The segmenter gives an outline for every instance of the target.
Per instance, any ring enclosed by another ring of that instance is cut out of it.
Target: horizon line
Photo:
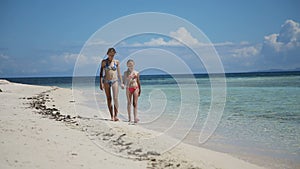
[[[244,74],[261,73],[294,73],[299,72],[300,74],[300,70],[296,69],[297,70],[271,70],[253,71],[237,72],[233,72],[215,73],[202,73],[184,74],[177,73],[175,74],[165,74],[161,73],[153,74],[141,74],[141,76],[176,76],[193,75],[219,75],[226,74],[224,75],[233,74]],[[94,76],[90,75],[84,76],[63,75],[62,76],[58,75],[52,75],[48,76],[48,75],[43,76],[37,75],[39,76],[12,76],[0,77],[0,79],[11,78],[58,78],[81,77],[99,77],[99,75]]]

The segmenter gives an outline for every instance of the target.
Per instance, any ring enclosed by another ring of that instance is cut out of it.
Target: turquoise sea
[[[270,168],[293,168],[300,167],[300,72],[261,72],[259,73],[236,73],[226,74],[226,91],[227,91],[225,108],[220,122],[215,132],[206,143],[199,145],[198,138],[202,127],[209,111],[211,99],[210,81],[208,75],[194,75],[200,95],[200,102],[190,102],[191,107],[199,108],[198,116],[193,127],[183,141],[187,143],[208,148],[215,150],[232,154],[248,161],[264,165]],[[181,104],[181,94],[176,80],[171,75],[141,75],[142,90],[142,94],[139,100],[139,117],[141,121],[140,125],[146,128],[163,132],[169,128],[176,120]],[[43,78],[5,78],[8,80],[14,82],[39,85],[52,85],[67,88],[72,88],[72,77],[45,77]],[[98,79],[94,77],[82,77],[82,87],[94,89],[102,111],[107,111],[105,104],[103,95],[98,88]],[[124,90],[120,90],[120,106],[121,118],[126,120],[127,114],[125,107],[126,103],[124,99]],[[169,133],[175,138],[179,135],[185,133],[180,133],[181,129],[194,121],[187,116],[175,133]],[[192,76],[175,76],[183,83],[190,83]],[[96,81],[95,85],[89,86],[85,86],[87,81]],[[191,100],[193,100],[194,95],[190,94]],[[159,105],[163,103],[163,110]]]

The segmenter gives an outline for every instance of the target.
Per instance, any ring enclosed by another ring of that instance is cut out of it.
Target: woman
[[[122,78],[119,65],[120,65],[119,61],[114,59],[116,52],[114,48],[109,48],[107,52],[108,59],[103,59],[101,63],[100,76],[100,89],[103,90],[104,88],[107,100],[107,105],[111,116],[111,120],[114,121],[118,121],[119,119],[117,118],[118,110],[118,78],[120,79],[120,83],[123,90],[124,86],[122,81]],[[112,96],[113,95],[114,106],[112,106]],[[103,70],[105,71],[105,75],[103,77]],[[111,93],[111,88],[112,90],[112,94]]]
[[[124,72],[124,85],[126,85],[127,106],[128,116],[128,121],[131,122],[131,104],[133,105],[134,111],[134,123],[136,123],[140,120],[137,117],[137,111],[138,97],[140,96],[141,92],[141,87],[140,83],[139,72],[134,69],[135,63],[132,59],[129,59],[127,62],[127,67],[128,67],[127,71]]]

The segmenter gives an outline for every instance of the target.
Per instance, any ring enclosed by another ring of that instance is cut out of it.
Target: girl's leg
[[[133,100],[134,114],[134,122],[137,123],[139,121],[137,117],[137,113],[138,103],[138,97],[139,89],[136,89],[133,94]]]
[[[111,120],[113,120],[113,115],[112,104],[112,100],[110,88],[109,84],[105,83],[104,84],[104,88],[107,100],[107,105],[111,116]]]
[[[127,105],[128,117],[129,121],[128,119],[129,123],[131,120],[131,108],[132,98],[132,94],[130,93],[128,87],[126,90],[127,101]]]
[[[119,119],[117,117],[119,104],[118,103],[118,88],[119,90],[118,86],[118,82],[115,82],[112,86],[113,97],[114,103],[114,114],[115,112],[114,117],[114,121],[118,121]]]

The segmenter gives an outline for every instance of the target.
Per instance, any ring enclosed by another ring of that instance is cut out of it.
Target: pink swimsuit
[[[131,94],[135,93],[133,92],[139,87],[137,86],[133,87],[129,87],[128,89]]]
[[[133,87],[128,87],[129,92],[132,94],[134,93],[134,91],[139,87],[137,86]],[[137,75],[132,76],[134,77],[130,76],[127,78],[132,78],[133,79],[137,78]]]

